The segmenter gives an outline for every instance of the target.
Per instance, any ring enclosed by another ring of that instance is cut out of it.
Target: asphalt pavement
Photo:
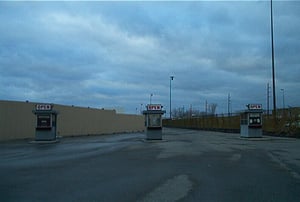
[[[237,202],[248,201],[300,201],[300,139],[264,136],[263,138],[242,138],[237,134],[181,129],[163,128],[163,141],[146,141],[144,133],[122,134],[66,138],[62,138],[59,143],[45,144],[34,144],[27,141],[16,141],[0,143],[0,201],[65,201],[137,201],[141,202],[158,201],[212,201]]]

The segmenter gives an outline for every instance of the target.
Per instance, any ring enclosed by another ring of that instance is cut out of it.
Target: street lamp
[[[151,93],[150,96],[150,104],[152,104],[152,99],[153,93]]]
[[[172,111],[171,104],[171,82],[174,78],[174,76],[170,76],[170,119],[172,119],[172,114],[171,109]]]
[[[282,98],[283,100],[283,110],[285,107],[285,98],[284,89],[281,89],[281,90],[283,94]]]
[[[142,114],[143,108],[143,103],[141,103],[140,112],[140,114]]]
[[[274,115],[276,118],[276,98],[275,77],[275,64],[274,59],[275,61],[274,56],[274,39],[273,34],[274,30],[273,25],[273,5],[272,0],[270,0],[271,14],[271,37],[272,53],[272,78],[273,90],[272,88],[273,92],[273,105]]]

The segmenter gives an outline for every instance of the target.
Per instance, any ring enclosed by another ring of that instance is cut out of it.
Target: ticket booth
[[[241,113],[240,126],[240,133],[241,137],[262,137],[262,112],[263,114],[262,105],[260,104],[250,104],[246,105],[248,109]]]
[[[38,141],[51,141],[56,140],[57,136],[56,131],[57,133],[57,116],[58,112],[54,110],[53,109],[53,105],[51,104],[37,104],[34,109],[33,112],[36,116],[36,121],[35,140]]]
[[[143,113],[145,116],[146,135],[147,140],[162,140],[162,116],[166,111],[161,109],[164,107],[159,104],[150,104],[146,106],[147,110],[143,111]]]

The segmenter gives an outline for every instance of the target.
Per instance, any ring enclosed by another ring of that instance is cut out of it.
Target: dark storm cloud
[[[173,89],[173,107],[193,105],[203,108],[205,101],[218,103],[217,112],[225,112],[228,93],[232,96],[233,110],[240,110],[248,102],[266,103],[266,84],[271,82],[270,6],[268,1],[235,1],[229,2],[225,1],[215,2],[201,1],[199,2],[0,2],[0,33],[0,83],[3,88],[0,94],[0,99],[27,100],[99,107],[118,107],[134,113],[141,105],[149,102],[150,93],[154,94],[152,100],[168,107],[169,99],[169,77],[174,74]],[[274,1],[274,12],[275,44],[277,87],[286,89],[287,103],[293,106],[299,105],[299,63],[298,54],[300,45],[299,34],[299,18],[300,3],[295,1],[282,2]]]

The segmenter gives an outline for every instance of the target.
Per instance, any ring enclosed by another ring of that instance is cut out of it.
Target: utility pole
[[[269,107],[270,93],[270,88],[271,88],[268,82],[267,85],[267,116],[269,116]]]
[[[228,116],[230,116],[230,108],[231,100],[230,93],[228,93]]]
[[[285,105],[285,94],[284,89],[281,89],[282,93],[283,93],[282,97],[283,109],[284,111]]]
[[[208,104],[206,99],[205,106],[205,111],[206,115],[205,113],[206,116],[208,112]]]

